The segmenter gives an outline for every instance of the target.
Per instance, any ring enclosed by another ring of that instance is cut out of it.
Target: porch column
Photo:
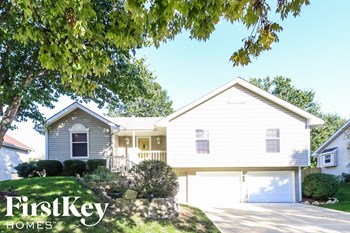
[[[132,131],[132,141],[133,145],[132,143],[133,151],[132,149],[133,153],[133,157],[136,158],[137,158],[136,149],[136,140],[135,131]]]

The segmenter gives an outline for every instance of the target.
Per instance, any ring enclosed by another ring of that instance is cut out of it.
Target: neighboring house
[[[350,173],[350,137],[349,139],[350,133],[350,119],[323,144],[313,153],[313,156],[317,156],[318,165],[321,169],[322,173],[326,173],[336,175],[340,175],[343,173]]]
[[[34,150],[21,142],[11,137],[12,136],[5,135],[4,138],[4,142],[0,150],[0,180],[9,180],[15,178],[17,173],[14,167],[16,167],[19,163],[26,162],[31,158],[30,153]]]
[[[77,103],[72,104],[48,120],[46,137],[47,141],[47,158],[62,160],[73,159],[105,158],[109,161],[108,166],[113,167],[114,162],[131,166],[128,161],[135,163],[144,159],[154,159],[166,161],[179,175],[180,190],[178,195],[179,201],[193,204],[228,205],[239,202],[299,202],[301,198],[301,167],[310,165],[310,128],[323,124],[322,120],[258,88],[242,79],[238,78],[230,82],[168,116],[163,118],[109,118],[103,117]],[[114,158],[127,158],[123,162]]]

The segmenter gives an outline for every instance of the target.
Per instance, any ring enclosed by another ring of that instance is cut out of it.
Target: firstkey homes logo
[[[45,201],[37,203],[33,203],[29,204],[29,198],[26,196],[7,196],[6,199],[7,202],[6,207],[6,216],[11,217],[17,216],[18,214],[24,217],[36,216],[41,215],[41,216],[68,217],[75,217],[80,218],[80,223],[85,226],[90,227],[97,225],[103,218],[107,210],[109,203],[85,203],[79,208],[75,205],[76,201],[80,199],[80,197],[73,197],[65,196],[56,198],[52,203]],[[5,224],[7,229],[38,229],[36,230],[45,229],[52,229],[54,222],[35,223],[37,222],[13,222],[9,221]],[[98,221],[88,224],[88,219],[92,217],[96,213],[98,216]]]

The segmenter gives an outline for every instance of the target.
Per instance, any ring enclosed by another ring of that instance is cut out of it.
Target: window
[[[324,150],[321,152],[320,157],[322,162],[322,166],[325,167],[337,166],[336,157],[337,159],[337,147],[333,148],[332,148]]]
[[[85,128],[84,126],[80,124],[76,124],[70,129],[71,135],[71,157],[74,158],[80,158],[89,157],[89,144],[88,140],[89,136],[88,131],[90,129]]]
[[[330,164],[332,161],[332,155],[330,154],[326,155],[324,157],[324,163],[326,164]]]
[[[209,132],[208,130],[198,129],[196,131],[195,129],[196,139],[196,153],[199,154],[208,154],[210,153],[209,144]]]
[[[280,153],[280,133],[279,129],[267,129],[266,134],[266,152],[269,153]]]

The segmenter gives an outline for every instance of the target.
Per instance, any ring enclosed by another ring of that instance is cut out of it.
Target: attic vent
[[[234,99],[231,100],[230,98],[228,101],[228,104],[237,104],[238,105],[245,104],[245,102],[233,100]]]

